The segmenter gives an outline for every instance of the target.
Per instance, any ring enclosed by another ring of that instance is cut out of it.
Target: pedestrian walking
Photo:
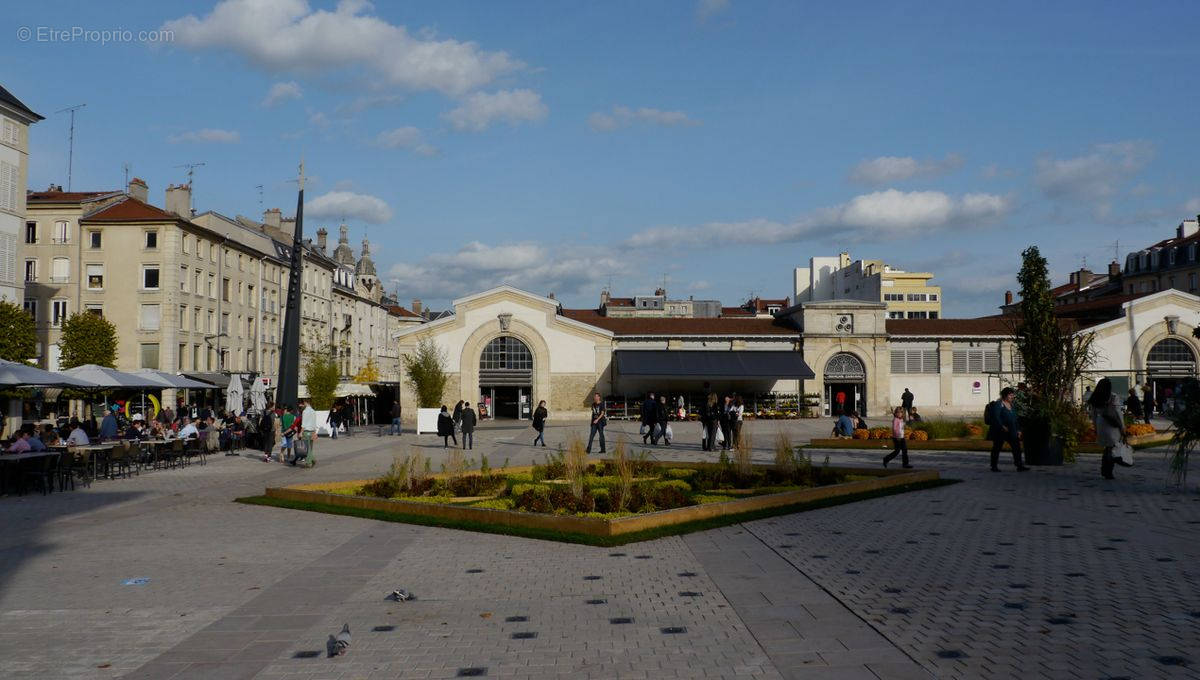
[[[1155,400],[1151,385],[1147,383],[1143,387],[1143,396],[1141,404],[1145,423],[1150,425],[1155,409]]]
[[[661,428],[660,435],[664,442],[665,446],[670,446],[669,425],[669,409],[666,395],[660,395],[660,399],[656,407],[656,419]]]
[[[331,439],[336,440],[338,435],[338,431],[341,420],[341,407],[335,403],[330,409],[327,420],[331,433]]]
[[[1118,461],[1114,455],[1114,448],[1127,442],[1126,433],[1117,395],[1113,393],[1110,379],[1106,377],[1098,382],[1088,403],[1092,412],[1098,443],[1104,447],[1101,465],[1102,478],[1110,480],[1115,478],[1113,474],[1115,464],[1129,465],[1122,460]]]
[[[741,432],[743,420],[744,406],[742,399],[739,394],[734,396],[730,412],[730,426],[731,440],[734,446],[740,446],[741,442]]]
[[[437,431],[438,436],[443,436],[444,448],[448,448],[448,440],[454,439],[456,447],[458,446],[458,441],[455,435],[455,424],[453,418],[449,413],[446,405],[442,405],[441,409],[438,416]]]
[[[454,425],[456,431],[460,430],[461,426],[464,400],[459,400],[453,410],[452,414],[452,418]]]
[[[545,422],[548,416],[548,412],[545,400],[540,400],[532,416],[532,425],[536,432],[538,433],[533,442],[533,446],[537,446],[540,441],[542,447],[547,447],[544,438],[544,434]]]
[[[306,447],[305,463],[306,467],[314,467],[316,463],[315,452],[315,447],[318,426],[316,413],[309,401],[305,399],[300,401],[301,411],[300,422],[301,438]]]
[[[643,444],[653,437],[657,410],[655,396],[651,391],[642,403],[640,411],[640,417],[642,425]]]
[[[999,454],[1005,443],[1009,445],[1013,455],[1014,464],[1018,472],[1028,471],[1022,460],[1022,450],[1018,422],[1013,403],[1016,392],[1012,387],[1004,387],[1001,392],[1001,399],[988,405],[985,420],[989,428],[988,437],[992,442],[990,459],[992,472],[998,472]]]
[[[704,432],[704,436],[702,440],[702,450],[707,451],[714,451],[716,433],[719,425],[720,415],[720,410],[717,395],[710,392],[701,407],[700,416],[700,421],[703,427]]]
[[[270,462],[275,442],[274,436],[275,432],[275,420],[273,408],[273,403],[268,403],[261,416],[258,425],[261,438],[261,446],[264,456],[264,462]]]
[[[586,449],[587,454],[591,453],[593,441],[598,433],[599,439],[600,453],[606,453],[606,446],[604,430],[607,422],[606,410],[600,393],[596,392],[593,397],[593,402],[591,406],[591,415],[589,439]]]
[[[893,451],[883,458],[883,466],[886,468],[891,460],[900,454],[903,468],[910,468],[906,436],[906,427],[907,421],[905,408],[902,406],[894,409],[893,414],[892,429]]]
[[[733,400],[731,396],[727,395],[723,398],[719,414],[721,432],[723,440],[721,443],[723,452],[733,447],[732,434],[732,427],[731,412],[733,405]]]
[[[911,419],[912,413],[914,407],[915,395],[906,386],[901,396],[901,405],[904,410],[906,418]]]
[[[391,435],[402,435],[402,407],[400,402],[398,399],[392,404],[391,415]]]
[[[477,416],[475,411],[471,407],[470,402],[466,402],[461,414],[461,430],[463,435],[462,446],[463,450],[469,450],[473,449],[473,435],[477,421]]]

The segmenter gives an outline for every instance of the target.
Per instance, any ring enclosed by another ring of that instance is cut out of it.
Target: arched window
[[[519,339],[509,336],[494,338],[483,350],[480,360],[480,371],[508,370],[532,371],[533,367],[533,359],[529,348]]]
[[[854,355],[847,353],[840,353],[833,356],[826,365],[824,373],[824,382],[860,382],[865,380],[865,369],[861,361]]]
[[[1147,368],[1151,373],[1183,375],[1193,375],[1196,370],[1196,361],[1195,356],[1190,347],[1183,341],[1176,338],[1167,338],[1158,342],[1150,349],[1147,359]]]

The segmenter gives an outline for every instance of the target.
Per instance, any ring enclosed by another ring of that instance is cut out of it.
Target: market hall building
[[[485,417],[528,419],[539,401],[544,399],[555,420],[586,419],[592,393],[599,392],[612,403],[636,405],[645,393],[666,394],[673,403],[682,395],[693,411],[708,386],[719,394],[737,392],[749,403],[787,405],[811,404],[812,415],[831,416],[841,408],[854,408],[870,417],[883,417],[898,403],[905,388],[915,393],[917,406],[928,415],[973,415],[998,396],[1001,387],[1022,380],[1022,364],[1013,342],[1011,319],[1001,315],[972,319],[888,319],[884,303],[848,300],[807,302],[784,309],[771,317],[639,318],[605,316],[602,309],[564,309],[558,301],[505,285],[455,300],[452,315],[400,330],[393,336],[400,354],[413,354],[420,340],[430,339],[443,354],[449,378],[443,400],[451,407],[459,399],[480,405]],[[1200,322],[1200,298],[1174,289],[1144,296],[1122,296],[1061,310],[1081,331],[1094,333],[1097,358],[1089,377],[1110,376],[1119,387],[1149,383],[1163,390],[1184,377],[1195,376],[1200,344],[1191,332]],[[406,407],[418,403],[413,389],[405,382],[401,401]],[[415,408],[405,408],[405,419],[415,419]]]

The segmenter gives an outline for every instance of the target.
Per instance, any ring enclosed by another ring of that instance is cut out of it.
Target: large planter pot
[[[1027,465],[1063,465],[1064,461],[1063,449],[1065,444],[1060,437],[1053,437],[1048,428],[1032,428],[1024,433],[1024,437],[1026,460]]]

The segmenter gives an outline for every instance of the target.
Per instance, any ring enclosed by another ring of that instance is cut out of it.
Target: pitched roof
[[[0,102],[6,104],[22,113],[26,114],[30,118],[34,120],[44,120],[44,117],[33,111],[2,86],[0,86]]]
[[[27,192],[27,203],[77,203],[84,202],[102,197],[115,195],[122,193],[118,191],[69,192],[54,190],[34,191]]]
[[[565,317],[613,332],[616,336],[649,335],[721,335],[726,336],[757,335],[799,336],[799,331],[771,318],[686,318],[640,317],[627,318],[602,316],[597,310],[563,309],[561,313]]]
[[[930,319],[886,319],[886,329],[889,335],[902,336],[933,336],[937,337],[958,336],[1011,336],[1012,332],[1009,319],[998,316],[969,319],[952,319],[948,318]]]
[[[418,314],[417,314],[406,308],[398,305],[388,306],[388,311],[397,316],[411,318],[423,319],[424,317]]]
[[[125,222],[148,221],[158,222],[167,221],[186,221],[181,217],[174,213],[166,211],[139,200],[130,196],[126,197],[81,219],[86,222]]]

